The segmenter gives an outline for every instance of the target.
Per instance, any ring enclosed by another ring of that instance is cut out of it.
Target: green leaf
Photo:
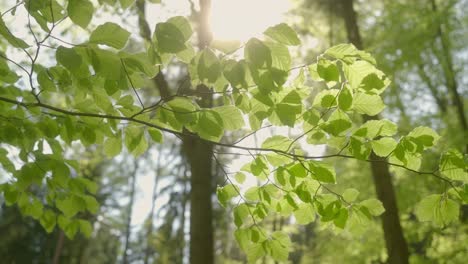
[[[237,107],[230,105],[225,105],[218,107],[213,108],[212,107],[213,111],[217,112],[223,121],[223,127],[225,130],[234,131],[243,128],[245,124],[244,119],[241,112]]]
[[[335,62],[332,62],[328,60],[324,59],[320,59],[317,64],[317,72],[321,79],[327,82],[333,82],[335,83],[339,81],[340,77],[340,73],[338,68]]]
[[[291,58],[288,47],[284,45],[279,43],[273,42],[263,42],[268,48],[271,54],[272,63],[271,64],[272,77],[275,82],[279,85],[281,85],[285,83],[289,74],[288,73],[291,67]]]
[[[51,210],[46,209],[42,215],[40,219],[40,223],[47,232],[47,233],[51,233],[54,229],[56,225],[57,219],[57,217],[55,213]]]
[[[87,238],[90,238],[93,230],[91,223],[88,221],[82,220],[78,220],[80,232]]]
[[[288,151],[292,143],[291,139],[287,137],[279,135],[277,135],[266,139],[263,143],[262,142],[261,148],[266,149],[272,149],[284,151]]]
[[[381,157],[386,157],[396,148],[397,144],[397,142],[392,138],[388,137],[384,137],[377,140],[373,140],[371,143],[372,148],[375,154]]]
[[[300,41],[295,31],[285,23],[281,23],[269,28],[263,33],[267,36],[283,44],[295,46],[300,44]]]
[[[291,242],[288,235],[281,231],[275,231],[272,235],[272,239],[267,241],[270,251],[271,256],[277,261],[281,261],[283,262],[288,260],[288,256],[289,252],[291,249]]]
[[[338,109],[334,111],[325,124],[322,125],[322,129],[327,132],[335,136],[338,136],[342,134],[346,131],[351,128],[352,124],[351,120],[350,119],[346,113]]]
[[[247,206],[245,203],[241,203],[233,209],[234,221],[235,224],[238,228],[242,226],[244,223],[249,214],[248,204]]]
[[[120,4],[123,9],[127,9],[130,6],[136,1],[134,0],[119,0]]]
[[[275,105],[274,111],[272,115],[269,119],[273,124],[278,125],[285,125],[290,127],[294,127],[297,117],[301,112],[301,105],[295,104],[283,103],[279,103]]]
[[[333,220],[335,225],[336,226],[342,229],[344,229],[346,225],[349,215],[348,209],[346,208],[341,208],[339,212],[337,217]]]
[[[84,201],[86,209],[86,210],[93,214],[95,214],[98,212],[99,208],[99,204],[95,198],[93,196],[89,195],[85,195],[81,197]]]
[[[358,113],[365,114],[372,116],[374,116],[380,113],[385,107],[385,105],[379,95],[374,95],[363,93],[358,93],[354,96],[353,105],[353,109],[357,111]]]
[[[193,101],[188,98],[182,97],[177,97],[166,103],[172,110],[173,110],[175,118],[181,123],[183,124],[187,124],[195,121],[197,116],[198,107],[193,102]]]
[[[246,253],[247,257],[249,263],[254,263],[259,259],[266,255],[266,253],[261,243],[257,243],[252,245],[246,249]]]
[[[355,201],[359,194],[359,191],[353,188],[348,188],[350,189],[346,189],[342,194],[343,197],[346,202],[351,203]]]
[[[203,82],[203,81],[207,80],[209,83],[213,83],[217,80],[221,73],[221,65],[218,58],[214,53],[214,52],[209,49],[204,49],[201,53],[199,58],[197,67],[198,75],[199,80]]]
[[[371,199],[365,200],[359,203],[361,205],[366,207],[373,216],[378,216],[382,214],[385,210],[382,204],[378,199],[372,198]]]
[[[302,225],[306,225],[314,221],[315,219],[315,210],[312,204],[308,203],[302,203],[298,205],[298,209],[294,211],[294,216],[296,220],[297,223]]]
[[[451,149],[446,152],[442,154],[439,164],[439,169],[441,173],[445,176],[450,179],[459,181],[468,182],[468,167],[467,163],[463,160],[463,154],[455,149]]]
[[[420,221],[430,221],[434,222],[437,226],[443,226],[455,221],[459,218],[459,204],[452,200],[447,198],[442,195],[435,195],[430,195],[421,200],[417,206],[415,213]]]
[[[146,53],[145,52],[141,52],[139,53],[133,54],[121,53],[121,56],[124,63],[127,68],[133,71],[139,72],[137,71],[139,71],[144,73],[147,77],[152,78],[157,74],[158,70],[156,66],[150,61]]]
[[[255,38],[251,38],[246,44],[244,50],[244,56],[247,62],[249,63],[256,68],[269,67],[271,67],[272,63],[272,58],[270,49],[263,42],[258,39]]]
[[[394,123],[386,119],[381,119],[379,120],[372,120],[368,121],[362,125],[359,129],[354,132],[354,136],[363,137],[371,139],[375,138],[379,136],[392,136],[396,134],[397,130],[397,125]]]
[[[424,127],[420,126],[413,129],[407,136],[407,137],[411,139],[412,142],[418,145],[419,149],[422,150],[426,149],[426,148],[434,146],[440,137],[435,131],[428,127]]]
[[[187,19],[181,16],[177,16],[171,18],[163,23],[158,23],[155,30],[154,35],[157,41],[158,49],[161,53],[177,53],[182,51],[187,48],[185,44],[192,34],[193,32],[189,22],[188,23]]]
[[[338,96],[338,106],[341,110],[345,111],[350,109],[352,105],[353,99],[352,95],[349,89],[345,85]]]
[[[241,184],[244,183],[245,179],[246,179],[246,175],[244,173],[240,172],[239,172],[234,175],[236,176],[234,176],[236,181]]]
[[[60,199],[56,201],[56,205],[59,210],[63,212],[66,217],[70,218],[77,214],[78,212],[83,211],[86,205],[82,199],[76,196],[71,196],[64,199]]]
[[[101,25],[100,25],[91,33],[89,42],[93,44],[100,44],[109,46],[118,49],[122,49],[127,42],[130,35],[128,31],[116,24],[111,22],[107,22]]]
[[[72,72],[75,72],[79,70],[82,64],[82,59],[81,57],[74,49],[70,48],[66,48],[62,46],[59,46],[56,51],[56,58],[57,62],[61,64],[66,68]]]
[[[330,108],[337,105],[337,99],[339,90],[335,89],[332,89],[328,90],[323,90],[316,95],[313,102],[313,106],[317,106],[325,108]]]
[[[150,128],[149,127],[148,132],[150,136],[153,141],[158,143],[162,143],[163,139],[163,137],[162,132],[158,129],[154,128]]]
[[[204,110],[200,112],[198,123],[197,122],[196,131],[202,138],[218,142],[223,135],[224,131],[222,126],[223,122],[222,118],[217,112],[210,110]]]
[[[120,137],[121,136],[117,137],[112,137],[107,139],[104,144],[104,153],[109,157],[113,157],[121,153],[122,149],[122,141]]]
[[[73,22],[81,27],[85,29],[88,25],[92,19],[94,11],[94,9],[93,5],[90,1],[86,0],[69,0],[67,8],[68,15]]]
[[[100,75],[109,81],[113,80],[114,81],[121,81],[122,77],[126,78],[125,74],[123,70],[120,58],[114,53],[110,51],[97,48],[93,48],[91,51],[91,59],[93,67],[96,73]]]
[[[311,161],[307,164],[309,164],[310,171],[312,172],[312,178],[321,182],[330,183],[336,183],[336,174],[334,168],[330,165],[322,162],[316,161]]]
[[[361,89],[367,91],[371,90],[374,94],[373,87],[367,87],[363,86],[363,82],[366,77],[372,74],[379,75],[383,75],[383,73],[376,69],[375,66],[368,62],[360,60],[353,63],[351,65],[343,64],[343,71],[348,83],[352,89]],[[383,92],[383,88],[380,89],[378,93]]]
[[[5,39],[7,41],[14,47],[22,49],[25,49],[29,47],[29,46],[26,42],[19,38],[15,37],[7,27],[2,17],[0,15],[0,35],[2,35]]]
[[[233,87],[237,87],[240,86],[244,87],[248,86],[246,82],[247,66],[244,60],[238,62],[234,60],[226,60],[228,61],[224,62],[223,69],[223,74],[226,79],[230,82]]]
[[[333,57],[339,59],[343,60],[347,63],[351,63],[358,59],[358,58],[369,62],[374,65],[376,64],[375,60],[369,53],[362,51],[358,50],[354,45],[350,44],[340,44],[330,48],[325,51],[325,54]]]
[[[238,192],[238,187],[232,184],[229,184],[223,187],[218,187],[216,192],[219,201],[222,206],[225,207],[227,206],[227,202],[233,198],[239,195]]]

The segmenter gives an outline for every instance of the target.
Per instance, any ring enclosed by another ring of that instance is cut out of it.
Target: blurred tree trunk
[[[153,221],[154,216],[155,206],[156,200],[158,196],[157,190],[160,176],[162,171],[161,161],[162,153],[162,144],[160,144],[158,150],[158,154],[157,152],[158,157],[156,163],[154,182],[154,184],[152,192],[152,196],[150,212],[147,219],[147,228],[145,237],[146,239],[146,245],[144,253],[144,264],[148,264],[150,256],[152,253],[151,246],[152,248],[151,239],[154,227]]]
[[[130,185],[129,202],[127,206],[127,215],[125,233],[124,249],[123,254],[123,264],[125,264],[129,263],[128,260],[128,254],[130,239],[131,231],[132,213],[134,201],[136,185],[136,179],[138,168],[138,160],[134,158],[133,170],[129,180],[130,180]]]
[[[56,245],[52,262],[54,264],[59,264],[60,262],[60,258],[64,244],[65,237],[64,232],[65,231],[59,230],[58,238],[57,241]]]
[[[440,40],[441,50],[440,52],[436,52],[442,65],[443,72],[444,74],[445,84],[450,93],[451,97],[452,104],[455,106],[460,125],[466,136],[468,131],[468,126],[465,112],[464,107],[463,99],[458,90],[458,85],[452,59],[451,43],[446,29],[447,25],[441,21],[440,16],[438,13],[438,8],[437,4],[435,0],[431,0],[431,7],[435,17],[439,19],[436,20],[437,26],[437,38]],[[468,143],[465,147],[468,153]]]
[[[371,169],[374,181],[377,196],[385,208],[385,211],[382,215],[382,222],[388,257],[388,263],[393,264],[401,264],[408,263],[409,255],[409,251],[400,222],[398,209],[394,189],[388,164],[384,162],[371,162]],[[353,4],[353,0],[341,0],[342,9],[348,40],[359,49],[363,49],[363,46],[357,22],[357,18]],[[364,120],[367,121],[380,118],[377,116],[373,117],[369,116],[363,116]],[[385,160],[372,153],[371,153],[371,160]]]

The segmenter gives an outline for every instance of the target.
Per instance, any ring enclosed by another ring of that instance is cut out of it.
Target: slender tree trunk
[[[150,212],[147,219],[148,223],[147,222],[146,239],[146,246],[144,256],[144,264],[148,264],[151,253],[151,244],[150,242],[154,227],[153,222],[155,207],[156,200],[158,195],[157,191],[159,180],[160,175],[162,170],[161,169],[162,165],[161,167],[162,147],[163,145],[161,144],[158,149],[158,155],[155,172],[154,183],[154,184],[152,192],[152,196]]]
[[[388,263],[393,264],[404,264],[409,262],[409,251],[400,222],[398,209],[394,189],[388,164],[383,162],[371,162],[371,169],[377,195],[379,199],[383,204],[385,211],[382,215],[382,222],[388,257]],[[353,5],[353,0],[341,0],[343,11],[343,16],[345,23],[348,40],[358,48],[363,50],[363,46],[357,22],[357,17]],[[383,160],[372,152],[371,159],[374,160]],[[378,119],[379,117],[364,116],[364,120]]]
[[[464,106],[463,99],[458,90],[458,85],[452,59],[450,40],[448,34],[442,24],[444,23],[438,22],[437,29],[437,36],[440,40],[441,48],[440,60],[443,67],[444,77],[447,89],[449,90],[451,97],[452,104],[455,106],[460,125],[464,132],[466,137],[468,130],[468,125],[465,112]],[[433,12],[437,17],[438,8],[435,0],[431,0],[431,4]],[[468,143],[465,147],[468,153]]]
[[[418,73],[423,81],[425,83],[434,99],[439,109],[439,110],[442,114],[446,114],[447,112],[447,103],[444,96],[441,95],[437,89],[438,88],[434,85],[429,76],[426,72],[424,68],[423,64],[422,62],[418,64]]]
[[[54,264],[59,264],[60,262],[60,258],[64,244],[65,237],[64,235],[64,231],[60,230],[59,231],[59,232],[54,254],[52,262]]]
[[[127,264],[128,262],[128,254],[130,239],[131,231],[132,213],[134,201],[136,185],[136,179],[138,168],[138,162],[135,158],[134,162],[134,166],[132,174],[130,179],[131,181],[131,187],[129,196],[130,200],[128,204],[127,211],[126,227],[125,232],[124,250],[123,253],[123,264]]]

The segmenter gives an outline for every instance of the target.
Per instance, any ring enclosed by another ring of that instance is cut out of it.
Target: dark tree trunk
[[[183,147],[191,167],[191,177],[190,181],[191,185],[190,198],[190,264],[210,264],[214,263],[214,241],[212,214],[213,216],[211,199],[213,191],[212,185],[213,173],[212,163],[213,147],[211,144],[192,136],[185,136],[183,139]],[[209,27],[208,20],[211,7],[211,0],[200,0],[200,9],[195,15],[197,25],[198,45],[200,50],[205,48],[211,42],[211,33]],[[199,92],[199,105],[204,108],[212,107],[212,97],[208,88],[204,85],[199,85],[196,89],[195,93]]]
[[[409,262],[409,251],[400,222],[398,209],[394,189],[388,164],[386,163],[376,161],[378,162],[371,162],[371,169],[377,195],[379,199],[383,204],[385,211],[382,215],[382,222],[388,257],[388,263],[393,264],[404,264]],[[341,0],[343,17],[345,21],[346,30],[349,41],[359,49],[363,49],[363,45],[358,26],[356,13],[353,6],[353,0]],[[371,153],[371,160],[384,160],[373,153]],[[364,120],[366,121],[380,118],[376,117],[364,116]]]
[[[213,175],[212,164],[213,146],[191,135],[182,137],[183,144],[182,148],[186,155],[190,166],[191,177],[190,180],[191,187],[190,192],[190,264],[210,264],[214,263],[214,252],[212,213],[212,206],[211,197],[213,192],[212,183]],[[211,41],[211,34],[208,21],[211,5],[211,0],[200,0],[200,11],[193,10],[197,25],[198,45],[200,49],[204,49]],[[138,2],[140,33],[146,40],[151,40],[146,20],[144,19],[145,9],[144,1],[140,0]],[[205,85],[199,85],[196,89],[195,95],[198,93],[200,99],[199,105],[204,108],[212,107],[212,98],[210,94],[205,92],[210,91]],[[161,98],[167,98],[172,95],[161,71],[154,79],[155,84],[159,90]]]

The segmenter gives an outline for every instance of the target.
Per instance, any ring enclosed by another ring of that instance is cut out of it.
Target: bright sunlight
[[[261,34],[267,28],[272,25],[280,23],[284,21],[284,15],[289,9],[290,2],[286,0],[216,0],[212,2],[211,28],[215,39],[222,40],[234,40],[245,41],[252,37]]]

